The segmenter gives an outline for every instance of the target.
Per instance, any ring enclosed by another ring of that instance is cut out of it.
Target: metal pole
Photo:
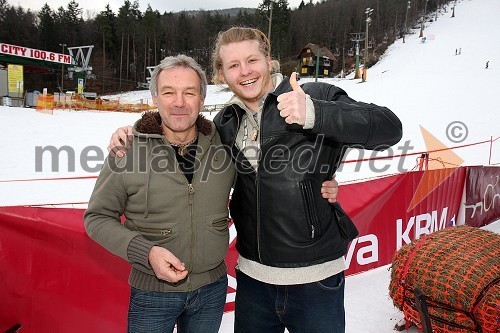
[[[491,136],[490,139],[490,145],[489,160],[488,165],[493,165],[491,164],[492,156],[492,150],[493,140],[493,136]]]
[[[362,41],[364,37],[364,33],[351,33],[352,37],[351,36],[351,41],[356,42],[356,61],[355,74],[354,79],[356,79],[360,78],[359,71],[359,67],[360,63],[359,58],[359,42]]]
[[[345,76],[345,46],[343,46],[342,49],[343,49],[342,56],[342,68],[341,77],[344,78]]]
[[[365,76],[366,76],[367,63],[368,51],[368,27],[371,21],[370,15],[372,14],[373,10],[374,9],[368,8],[365,11],[366,16],[367,14],[366,23],[365,42],[364,59],[363,70],[362,81],[365,82],[366,80]]]
[[[316,68],[315,81],[316,83],[318,79],[319,67],[320,55],[321,49],[322,48],[318,47],[317,51]]]
[[[268,29],[268,36],[267,36],[269,41],[269,45],[271,48],[271,35],[272,19],[273,5],[273,1],[270,1],[270,15],[268,19],[269,20]]]
[[[359,40],[357,40],[356,43],[356,63],[355,72],[355,76],[354,78],[356,79],[360,77],[359,72]]]
[[[367,17],[366,24],[366,28],[365,43],[365,47],[363,59],[364,60],[363,67],[362,81],[365,82],[365,76],[367,63],[368,51],[368,28],[369,22]]]
[[[61,91],[65,90],[64,89],[64,65],[61,65]],[[65,48],[68,45],[66,44],[61,44],[61,43],[58,45],[62,46],[62,54],[64,54]]]

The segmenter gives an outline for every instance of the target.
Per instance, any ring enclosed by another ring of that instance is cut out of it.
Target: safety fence
[[[36,108],[37,112],[52,114],[54,110],[88,111],[88,110],[97,111],[120,112],[124,112],[141,113],[145,111],[157,109],[156,107],[149,104],[150,100],[141,99],[136,103],[124,102],[119,99],[96,98],[87,98],[80,94],[62,94],[56,93],[54,94],[39,94],[37,99]],[[212,105],[205,105],[202,111],[211,114],[220,111],[226,104],[214,104]]]
[[[132,112],[139,113],[150,110],[157,108],[150,105],[146,102],[148,101],[141,100],[137,103],[129,103],[121,101],[118,99],[87,98],[79,94],[40,94],[38,97],[36,109],[39,112],[52,114],[54,109],[81,111],[89,110],[106,111]]]

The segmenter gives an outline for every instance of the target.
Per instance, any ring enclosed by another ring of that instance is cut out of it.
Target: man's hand
[[[183,263],[169,251],[167,249],[157,246],[153,246],[150,251],[148,258],[149,258],[149,262],[157,278],[166,281],[170,283],[176,283],[186,278],[188,272],[185,268],[184,263]]]
[[[291,124],[296,123],[303,126],[305,124],[306,116],[306,94],[302,89],[297,82],[296,77],[296,72],[293,72],[290,77],[290,83],[293,90],[290,92],[284,93],[278,96],[277,100],[278,102],[278,109],[280,112],[280,116],[284,118],[286,123]]]
[[[339,193],[338,183],[335,178],[335,173],[332,178],[332,180],[323,182],[321,189],[321,191],[323,198],[328,199],[329,203],[333,203],[337,202],[336,197],[337,199],[338,191]]]
[[[112,136],[109,144],[107,148],[110,155],[113,156],[117,156],[121,158],[124,157],[127,151],[131,146],[132,139],[133,135],[131,126],[127,126],[123,127],[119,127],[116,131]]]

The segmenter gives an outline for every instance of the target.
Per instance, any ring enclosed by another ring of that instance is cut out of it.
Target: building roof
[[[310,49],[312,54],[315,56],[317,56],[318,49],[321,49],[320,54],[320,56],[326,57],[330,59],[330,60],[337,61],[336,57],[333,54],[327,47],[321,45],[310,43],[307,44],[307,45],[303,47],[303,48],[297,56],[298,57],[295,58],[300,59],[302,54],[305,53],[306,49]]]

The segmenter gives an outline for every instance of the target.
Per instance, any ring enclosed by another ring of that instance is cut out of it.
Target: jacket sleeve
[[[322,88],[326,97],[325,99],[312,98],[315,110],[315,120],[312,132],[319,135],[321,134],[336,141],[341,142],[349,146],[357,146],[361,148],[375,150],[382,150],[399,142],[402,136],[402,125],[400,120],[392,111],[385,107],[375,105],[356,101],[348,96],[343,90],[332,85]]]
[[[119,172],[117,167],[119,163],[124,163],[125,157],[121,162],[119,158],[113,158],[108,156],[97,180],[87,208],[84,214],[84,222],[86,231],[90,238],[98,243],[112,253],[124,259],[133,265],[139,265],[151,269],[148,259],[148,255],[151,248],[154,244],[143,237],[139,232],[128,229],[121,221],[121,217],[124,213],[128,197],[126,189],[123,179],[123,172]]]

